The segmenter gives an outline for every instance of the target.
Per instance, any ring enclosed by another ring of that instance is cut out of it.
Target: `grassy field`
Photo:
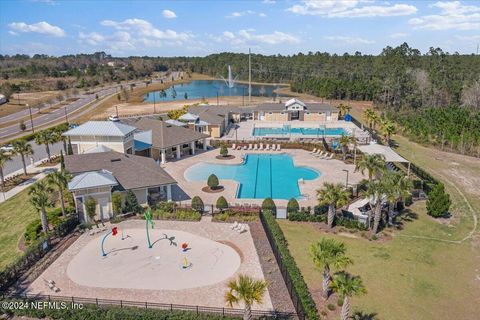
[[[343,241],[347,246],[349,255],[354,261],[354,265],[348,268],[349,272],[361,276],[368,291],[367,295],[353,298],[353,309],[371,313],[377,313],[379,319],[474,319],[480,312],[480,305],[477,300],[480,295],[479,281],[475,277],[475,269],[478,265],[478,258],[473,257],[474,253],[469,242],[459,244],[397,236],[401,234],[409,235],[424,234],[427,229],[430,236],[443,237],[445,233],[445,227],[433,221],[426,215],[423,203],[417,203],[412,207],[419,217],[413,221],[407,222],[405,230],[396,233],[393,239],[384,243],[378,243],[364,239],[323,233],[312,224],[281,221],[280,224],[288,240],[290,249],[312,291],[319,296],[321,288],[321,272],[314,267],[308,252],[308,245],[324,236]]]
[[[349,267],[349,271],[362,277],[368,290],[368,295],[354,299],[354,308],[370,313],[378,313],[378,319],[476,319],[480,313],[480,234],[477,226],[478,214],[480,210],[480,159],[449,153],[419,145],[399,135],[394,137],[399,146],[396,151],[406,158],[425,169],[444,183],[453,201],[451,209],[452,219],[437,221],[427,216],[424,202],[417,203],[411,207],[416,218],[404,223],[405,229],[393,231],[393,240],[382,243],[377,243],[363,239],[323,233],[313,225],[281,221],[281,226],[289,242],[291,251],[312,291],[320,293],[321,283],[321,272],[314,268],[308,253],[308,245],[324,236],[336,238],[346,243],[349,255],[354,259],[355,264]],[[352,113],[357,119],[362,120],[363,107],[353,105]]]
[[[18,249],[18,243],[24,232],[27,225],[40,216],[28,200],[28,188],[15,196],[0,204],[0,247],[2,248],[0,251],[0,271],[23,253]]]

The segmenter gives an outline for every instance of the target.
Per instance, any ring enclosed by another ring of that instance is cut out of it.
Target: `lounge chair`
[[[248,150],[253,150],[253,148],[252,144],[249,144],[248,146]]]
[[[325,160],[332,160],[334,156],[334,153],[332,153],[327,157],[325,157]]]
[[[254,149],[253,150],[257,151],[258,149],[258,145],[256,144],[254,144]]]
[[[280,151],[281,151],[281,145],[279,144],[277,144],[277,149],[275,150]]]
[[[317,152],[317,148],[315,148],[310,152],[309,153],[311,154],[315,154]]]
[[[248,149],[247,145],[244,145],[243,148],[243,150],[247,150]]]
[[[276,145],[274,144],[272,144],[271,150],[274,151],[276,151]]]
[[[236,144],[233,144],[232,147],[233,150],[236,150]]]
[[[270,145],[268,144],[266,144],[265,150],[268,151],[270,150]]]
[[[319,149],[318,149],[316,153],[313,153],[313,156],[318,157],[324,156],[323,155],[323,151]]]
[[[260,143],[260,145],[259,150],[263,150],[264,148],[263,147],[263,143]]]
[[[231,229],[233,230],[237,229],[239,225],[237,221],[236,221],[232,224]]]
[[[240,224],[240,227],[237,229],[238,233],[243,233],[245,230],[245,224]]]
[[[241,150],[242,148],[241,144],[240,146],[239,144],[237,147],[237,150]]]
[[[321,159],[325,158],[328,154],[328,152],[324,151],[321,152],[316,156]]]

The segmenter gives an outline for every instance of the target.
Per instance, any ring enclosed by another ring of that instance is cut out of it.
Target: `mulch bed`
[[[207,186],[202,188],[202,191],[208,193],[219,193],[223,191],[224,191],[224,187],[223,186],[219,186],[219,187],[215,189],[211,189],[211,188]]]
[[[220,155],[216,156],[216,159],[221,160],[228,160],[235,159],[235,156],[233,155],[221,156],[223,155]]]
[[[274,309],[281,312],[290,312],[295,313],[296,311],[291,300],[286,286],[280,271],[267,237],[260,221],[248,223],[255,247],[260,261],[261,267],[268,285],[269,292]]]
[[[19,175],[12,179],[5,179],[5,187],[3,191],[6,192],[14,188],[24,182],[34,177],[38,173],[30,173],[32,174],[22,175],[24,174]]]

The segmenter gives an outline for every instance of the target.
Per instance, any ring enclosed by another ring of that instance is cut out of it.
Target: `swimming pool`
[[[291,135],[314,136],[320,137],[327,136],[336,136],[347,135],[346,131],[342,128],[322,128],[302,127],[298,127],[285,126],[281,127],[255,127],[253,131],[253,136],[266,136],[279,135],[286,136]]]
[[[240,165],[227,165],[202,162],[187,169],[184,174],[187,181],[207,181],[209,174],[214,174],[220,179],[226,179],[238,181],[239,185],[236,196],[238,198],[263,199],[269,197],[276,199],[282,199],[299,198],[301,195],[298,184],[298,179],[311,180],[319,177],[320,173],[308,167],[296,167],[291,156],[287,154],[247,154],[244,163]]]

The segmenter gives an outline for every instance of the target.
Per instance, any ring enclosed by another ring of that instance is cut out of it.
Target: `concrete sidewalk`
[[[34,177],[18,185],[10,190],[6,192],[2,192],[2,194],[0,197],[0,204],[7,200],[24,190],[38,181],[44,178],[47,174],[53,170],[57,170],[60,168],[60,164],[55,165],[50,167],[36,167],[41,164],[45,159],[36,162],[32,165],[27,166],[27,173],[38,173]],[[23,168],[4,176],[5,178],[13,176],[19,174],[23,174]]]

